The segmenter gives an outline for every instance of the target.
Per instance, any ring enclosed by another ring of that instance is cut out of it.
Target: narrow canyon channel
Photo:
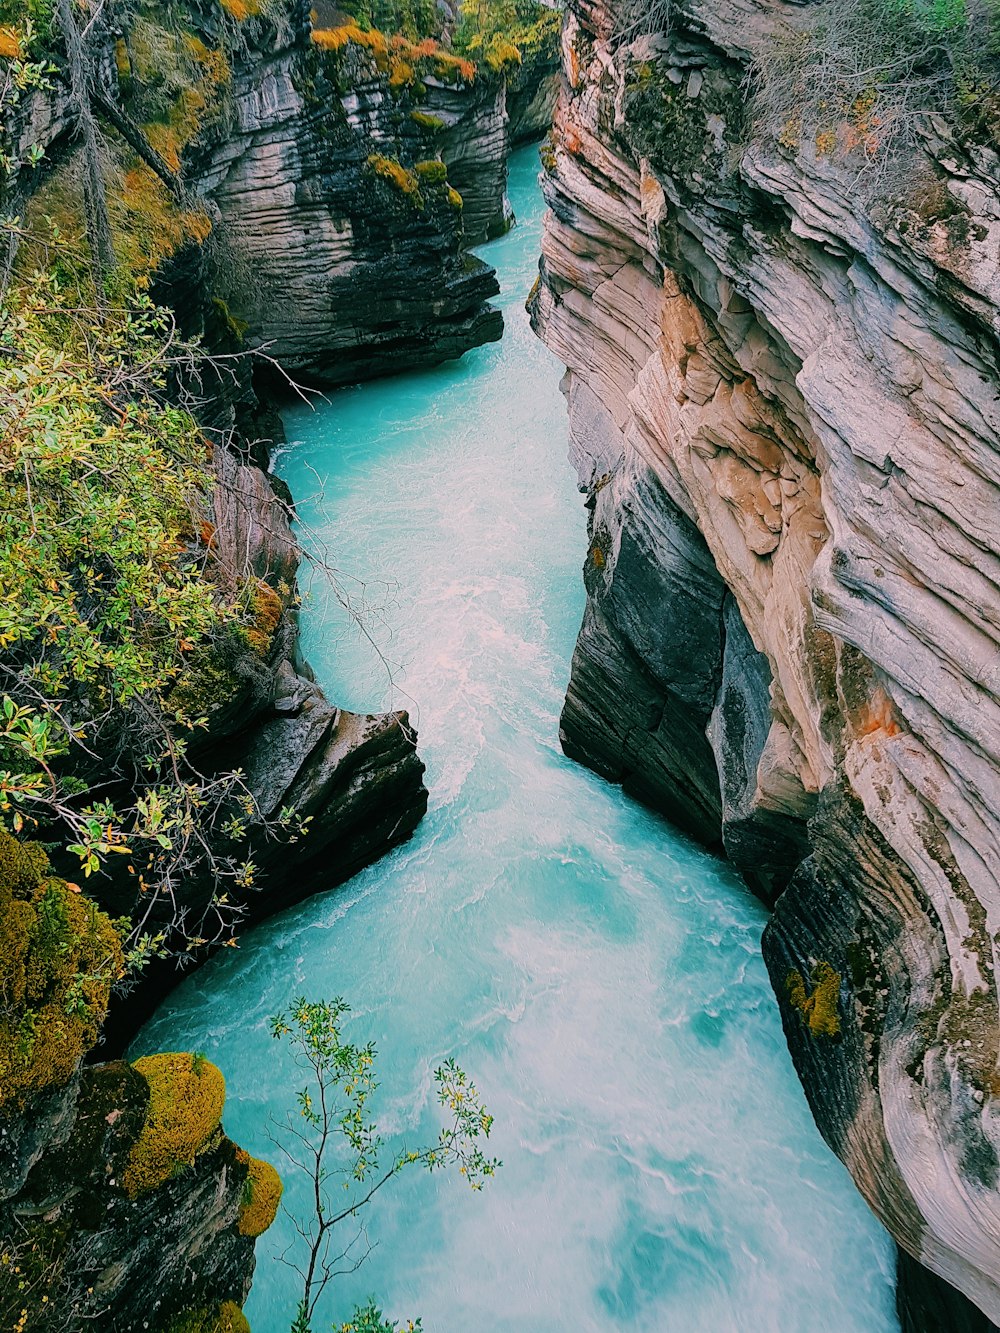
[[[543,208],[533,147],[513,157],[510,190],[519,226],[482,252],[500,273],[506,337],[448,365],[347,390],[285,416],[290,445],[277,464],[297,499],[304,544],[333,564],[387,665],[319,578],[304,576],[303,649],[331,698],[362,711],[393,705],[411,709],[427,768],[431,810],[412,841],[337,891],[317,897],[255,929],[176,990],[142,1032],[132,1051],[203,1050],[227,1075],[226,1130],[244,1146],[282,1166],[265,1124],[292,1107],[299,1078],[268,1032],[268,1017],[295,996],[347,998],[353,1007],[350,1037],[378,1043],[383,1117],[392,1145],[434,1136],[433,1067],[451,1055],[473,1076],[496,1120],[492,1144],[505,1166],[479,1195],[454,1176],[411,1173],[383,1192],[368,1219],[368,1262],[337,1281],[315,1326],[324,1329],[371,1293],[394,1318],[422,1316],[426,1333],[545,1333],[614,1330],[881,1333],[895,1328],[892,1246],[817,1133],[789,1059],[758,947],[765,912],[727,867],[559,752],[558,716],[584,600],[585,517],[569,463],[559,365],[531,334],[522,305],[535,275]],[[282,1215],[261,1241],[248,1314],[255,1333],[287,1333],[296,1299],[296,1276],[273,1257],[295,1238]],[[287,1206],[305,1211],[306,1183],[285,1172]]]

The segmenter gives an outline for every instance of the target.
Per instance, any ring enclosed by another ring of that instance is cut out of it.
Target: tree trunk
[[[103,173],[101,167],[101,145],[91,103],[91,78],[81,33],[73,9],[72,0],[56,0],[56,15],[65,40],[71,96],[83,152],[84,180],[84,205],[89,246],[98,304],[104,304],[106,280],[115,265],[115,260]]]

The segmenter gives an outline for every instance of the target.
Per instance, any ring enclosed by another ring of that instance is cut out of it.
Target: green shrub
[[[970,6],[965,0],[831,0],[804,8],[791,23],[753,44],[752,109],[757,129],[790,150],[809,142],[818,155],[850,159],[867,171],[873,193],[883,186],[894,162],[911,171],[910,153],[919,141],[921,123],[929,112],[941,112],[963,122],[966,131],[997,142],[1000,121],[1000,6],[993,0]]]

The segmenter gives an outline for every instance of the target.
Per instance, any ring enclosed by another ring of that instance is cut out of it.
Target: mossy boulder
[[[34,1093],[68,1082],[86,1051],[94,1044],[107,1010],[112,985],[121,976],[123,961],[120,934],[110,919],[74,885],[52,875],[43,849],[36,844],[22,842],[0,827],[0,1113],[20,1109]]]
[[[261,1159],[249,1158],[247,1179],[244,1188],[244,1194],[238,1216],[237,1225],[241,1235],[256,1238],[271,1226],[274,1221],[283,1191],[281,1178],[273,1166]]]
[[[214,1307],[200,1309],[184,1313],[174,1319],[165,1333],[250,1333],[250,1326],[241,1308],[232,1301],[226,1301]]]
[[[186,1165],[190,1165],[220,1124],[225,1098],[225,1081],[220,1069],[203,1058],[187,1053],[166,1053],[141,1058],[132,1066],[146,1079],[150,1093],[149,1104],[143,1129],[132,1149],[122,1181],[124,1189],[133,1198],[158,1187]]]

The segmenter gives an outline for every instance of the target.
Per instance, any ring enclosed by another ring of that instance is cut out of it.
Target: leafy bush
[[[314,1210],[308,1218],[292,1218],[305,1250],[301,1261],[286,1259],[302,1279],[302,1294],[291,1333],[309,1333],[320,1297],[337,1272],[337,1263],[350,1257],[364,1231],[363,1227],[338,1255],[332,1247],[335,1229],[349,1218],[355,1222],[377,1193],[402,1171],[419,1165],[431,1171],[455,1166],[471,1188],[479,1191],[502,1163],[485,1155],[480,1144],[490,1136],[494,1118],[484,1108],[477,1088],[451,1058],[435,1070],[438,1102],[448,1117],[436,1140],[418,1149],[399,1152],[386,1162],[383,1142],[371,1104],[379,1086],[375,1076],[376,1049],[372,1042],[360,1047],[344,1039],[343,1027],[351,1008],[342,1000],[311,1002],[299,996],[288,1011],[271,1017],[273,1038],[290,1041],[297,1065],[307,1073],[308,1084],[297,1092],[298,1118],[289,1114],[283,1127],[291,1146],[282,1148],[286,1160],[309,1177]],[[376,1333],[397,1327],[384,1321],[372,1302],[361,1314],[370,1321],[358,1327]],[[336,1175],[344,1187],[331,1196],[326,1183]]]
[[[364,1306],[356,1307],[349,1321],[340,1325],[337,1333],[398,1333],[422,1333],[422,1320],[408,1320],[402,1326],[399,1321],[390,1321],[377,1306],[373,1299]]]
[[[136,964],[170,932],[180,930],[184,947],[230,937],[237,912],[224,886],[252,884],[254,866],[233,851],[258,813],[237,772],[202,777],[187,759],[186,735],[211,712],[207,678],[231,701],[237,687],[229,660],[259,661],[268,652],[284,606],[278,594],[251,575],[221,567],[213,550],[211,450],[190,414],[170,401],[166,386],[190,354],[177,345],[169,318],[143,298],[117,311],[80,311],[53,273],[22,283],[0,322],[0,429],[6,444],[0,462],[0,575],[6,594],[0,606],[0,818],[13,833],[35,826],[63,845],[86,877],[119,865],[117,901],[139,909],[129,960]],[[176,888],[197,878],[207,886],[196,913],[185,918]]]
[[[461,20],[456,30],[453,43],[455,50],[485,64],[496,73],[512,69],[527,59],[542,53],[556,59],[562,22],[562,13],[534,0],[463,0],[461,7]]]

